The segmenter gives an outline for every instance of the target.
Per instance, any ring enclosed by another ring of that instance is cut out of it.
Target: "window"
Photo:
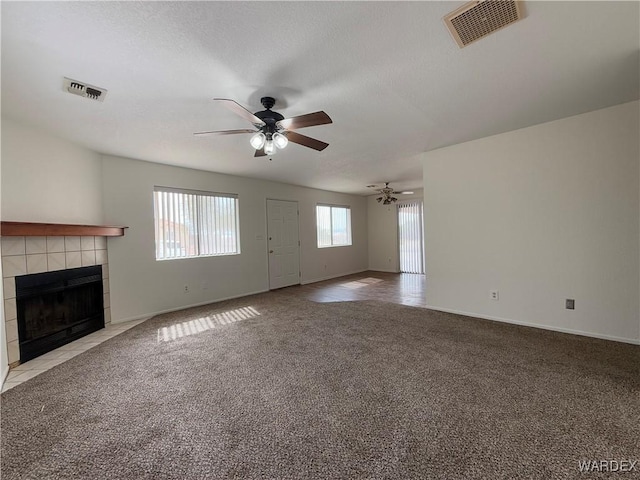
[[[319,248],[338,246],[352,245],[351,230],[351,218],[350,207],[325,205],[317,205],[316,210],[317,233],[318,245]]]
[[[240,254],[238,207],[238,195],[187,190],[155,186],[154,191],[156,260],[222,255]]]
[[[421,199],[398,202],[398,224],[400,271],[403,273],[409,273],[424,274],[424,261],[423,220],[423,203]]]

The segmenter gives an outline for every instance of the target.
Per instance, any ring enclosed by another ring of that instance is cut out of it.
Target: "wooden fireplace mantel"
[[[124,236],[126,226],[109,226],[87,225],[63,224],[2,221],[0,224],[0,235],[3,236]]]

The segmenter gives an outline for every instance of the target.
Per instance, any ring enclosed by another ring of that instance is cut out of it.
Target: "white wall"
[[[367,197],[369,252],[369,269],[374,271],[399,272],[398,216],[398,210],[397,205],[382,205],[375,200],[380,195],[375,195]],[[407,200],[423,197],[422,189],[414,189],[414,194],[398,196],[399,200]]]
[[[429,152],[424,155],[425,242],[428,277],[427,303],[433,308],[640,344],[640,269],[639,265],[640,199],[639,105],[638,101]],[[565,298],[576,299],[576,310],[565,310]],[[489,300],[489,289],[499,289],[499,301]]]
[[[101,224],[103,220],[101,186],[101,160],[98,154],[75,144],[58,138],[44,131],[4,118],[2,122],[1,148],[2,162],[2,220],[9,221],[40,222],[83,224]]]
[[[105,219],[106,224],[129,226],[124,237],[109,238],[108,245],[112,321],[119,321],[147,316],[157,312],[268,290],[268,267],[266,241],[266,198],[298,201],[300,213],[301,269],[303,283],[367,270],[367,198],[298,187],[271,182],[168,166],[109,156],[103,159],[103,184]],[[239,194],[240,211],[241,255],[161,261],[155,261],[153,207],[153,185],[168,186]],[[318,202],[351,205],[353,246],[318,249],[315,224],[315,207]],[[191,291],[185,295],[182,287],[187,283]]]

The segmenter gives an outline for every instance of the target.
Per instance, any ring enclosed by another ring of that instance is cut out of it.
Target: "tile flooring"
[[[2,388],[2,392],[8,390],[73,357],[135,326],[144,321],[143,319],[129,322],[113,324],[108,324],[105,328],[77,340],[11,369]]]
[[[422,274],[392,273],[372,271],[368,271],[351,275],[305,285],[301,285],[283,288],[279,292],[300,296],[319,303],[349,301],[376,300],[418,307],[426,307],[426,277]]]

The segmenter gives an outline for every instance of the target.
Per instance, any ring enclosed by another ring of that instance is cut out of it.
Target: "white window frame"
[[[352,235],[352,230],[351,207],[347,205],[341,205],[318,203],[316,206],[316,220],[317,244],[318,248],[328,248],[352,246],[353,242]],[[336,243],[335,240],[336,232],[334,231],[333,220],[334,217],[333,212],[334,209],[339,209],[346,210],[347,214],[347,239],[345,243]],[[323,236],[321,231],[322,227],[319,223],[319,207],[330,208],[329,217],[329,225],[331,244],[323,243]]]
[[[221,193],[160,186],[154,186],[153,198],[154,208],[155,258],[159,261],[193,258],[236,255],[240,254],[239,200],[237,194]],[[174,224],[173,228],[162,226],[166,223]],[[187,227],[175,227],[177,225],[187,225]],[[221,209],[226,215],[219,214]],[[168,197],[161,194],[169,194]]]
[[[423,199],[414,199],[397,202],[398,224],[398,240],[400,273],[424,274],[424,238],[423,215]]]

